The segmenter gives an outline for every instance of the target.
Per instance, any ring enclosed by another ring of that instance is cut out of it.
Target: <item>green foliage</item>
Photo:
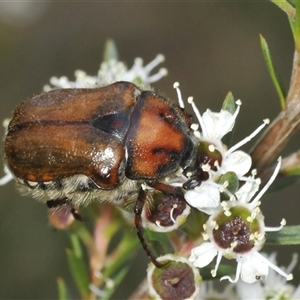
[[[106,62],[110,61],[111,60],[115,60],[117,61],[119,57],[117,48],[115,43],[114,40],[110,39],[108,39],[105,44],[104,48],[103,61]]]
[[[260,36],[260,40],[261,46],[265,60],[271,79],[274,85],[276,91],[278,95],[280,102],[281,108],[283,111],[286,107],[286,105],[285,98],[286,98],[284,90],[281,84],[275,69],[272,59],[269,49],[268,45],[265,39],[261,34]]]
[[[65,280],[64,282],[63,278],[59,277],[57,279],[58,295],[58,299],[61,300],[66,300],[70,299],[66,284],[65,285]]]
[[[300,243],[300,225],[296,225],[298,226],[287,226],[277,232],[270,232],[267,234],[267,238],[266,242],[267,244],[286,245],[299,245]]]
[[[222,109],[227,111],[231,113],[231,115],[232,113],[233,115],[236,110],[236,105],[235,100],[233,96],[232,92],[228,92],[228,93],[225,98],[222,105]]]
[[[82,297],[82,298],[86,298],[88,297],[90,293],[89,286],[89,279],[88,274],[85,263],[82,253],[81,247],[78,238],[73,234],[71,234],[71,237],[73,249],[68,249],[66,250],[68,261],[72,275],[76,283]]]

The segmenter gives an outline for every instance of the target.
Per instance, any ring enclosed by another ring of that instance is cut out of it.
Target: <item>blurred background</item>
[[[146,64],[159,53],[165,54],[166,60],[162,65],[168,69],[169,75],[154,85],[155,91],[169,98],[177,99],[172,83],[179,80],[184,99],[192,95],[202,112],[208,108],[218,111],[227,92],[232,91],[236,99],[241,99],[243,103],[237,122],[234,139],[238,141],[251,132],[267,117],[273,120],[281,108],[266,68],[260,46],[259,33],[266,38],[282,81],[287,90],[291,71],[293,52],[293,40],[286,15],[270,2],[219,1],[193,2],[94,2],[60,3],[51,2],[0,2],[0,120],[10,117],[14,107],[24,99],[40,92],[51,76],[67,76],[72,80],[75,69],[81,69],[92,75],[96,74],[102,59],[103,46],[107,38],[115,39],[121,59],[131,68],[135,57],[141,56]],[[65,250],[69,245],[68,235],[64,232],[56,231],[49,226],[46,206],[28,197],[21,197],[15,189],[14,182],[0,187],[0,299],[57,299],[56,277],[63,276],[71,289],[73,298],[79,298],[68,269]],[[284,216],[289,225],[299,224],[299,183],[286,189],[264,197],[262,206],[267,226],[277,226]],[[123,286],[113,299],[126,299],[144,276],[148,258],[141,251],[135,258],[132,269],[128,274],[133,287]],[[267,247],[266,251],[278,251],[279,265],[287,265],[291,259],[291,253],[299,251],[299,247]],[[283,154],[291,153],[300,147],[298,133]],[[296,276],[294,283],[298,285],[300,281]],[[250,150],[251,143],[243,149]]]

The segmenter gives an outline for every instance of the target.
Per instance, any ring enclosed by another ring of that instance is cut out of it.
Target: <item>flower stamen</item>
[[[281,161],[283,160],[279,156],[277,165],[272,175],[267,183],[255,198],[253,199],[252,204],[252,205],[256,203],[263,195],[268,189],[274,181],[276,178],[279,172],[281,165]]]
[[[180,107],[183,108],[185,107],[181,92],[181,90],[179,88],[179,82],[175,82],[173,85],[173,88],[176,90],[178,102]]]
[[[280,221],[280,226],[276,227],[267,227],[266,225],[265,230],[269,232],[273,232],[280,231],[286,224],[286,220],[284,219],[282,219],[281,223]]]
[[[269,119],[265,119],[264,121],[263,119],[263,124],[262,124],[253,132],[248,136],[233,146],[229,149],[228,148],[227,153],[231,153],[235,151],[235,150],[239,148],[248,142],[254,137],[270,122]],[[239,109],[239,106],[238,107]]]
[[[275,271],[282,276],[286,278],[287,282],[288,281],[293,279],[293,274],[291,273],[288,274],[283,271],[277,266],[263,256],[258,252],[254,252],[253,255],[257,257],[265,263],[271,268]]]

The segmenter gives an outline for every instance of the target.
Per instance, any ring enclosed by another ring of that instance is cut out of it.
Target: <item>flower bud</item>
[[[151,208],[145,206],[142,213],[143,226],[148,228],[153,231],[160,232],[168,232],[176,229],[185,222],[187,217],[190,213],[190,208],[187,204],[183,196],[166,194],[160,193],[154,193],[152,197]]]
[[[202,277],[200,276],[199,272],[186,258],[172,254],[168,254],[158,258],[157,261],[164,263],[167,263],[161,268],[157,268],[151,263],[148,268],[147,273],[148,282],[149,286],[149,292],[150,296],[154,299],[170,299],[174,300],[195,299],[199,292],[199,288],[202,281]]]

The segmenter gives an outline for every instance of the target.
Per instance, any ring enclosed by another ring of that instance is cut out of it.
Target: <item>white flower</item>
[[[222,138],[234,128],[235,121],[240,109],[241,102],[237,100],[237,108],[234,114],[232,114],[226,110],[222,110],[218,113],[207,110],[202,116],[191,98],[189,100],[197,117],[202,130],[202,134],[197,130],[194,131],[195,136],[198,138],[200,143],[208,143],[208,150],[212,153],[217,150],[221,155],[220,161],[217,160],[216,168],[215,172],[219,174],[224,174],[229,171],[232,171],[236,173],[238,177],[245,175],[250,169],[252,162],[251,157],[246,153],[242,151],[235,151],[248,141],[260,131],[266,124],[263,124],[253,133],[234,146],[228,149],[222,142]],[[214,171],[213,168],[210,170]]]
[[[269,181],[253,200],[251,200],[258,187],[259,182],[252,177],[240,188],[236,194],[236,199],[229,201],[223,201],[219,207],[213,212],[204,226],[205,233],[203,235],[205,242],[192,250],[190,260],[194,265],[200,268],[207,266],[217,255],[216,266],[212,271],[212,275],[216,276],[219,264],[223,256],[229,259],[235,259],[237,262],[236,274],[234,280],[229,276],[223,276],[221,280],[227,279],[231,282],[237,282],[239,278],[248,283],[253,283],[259,279],[268,277],[269,267],[270,267],[288,280],[293,276],[285,273],[259,253],[264,244],[266,231],[279,231],[285,224],[285,220],[282,221],[281,226],[274,228],[269,228],[264,225],[264,218],[259,207],[260,203],[259,200],[275,179],[279,171],[281,163],[280,158],[277,166]]]
[[[165,68],[161,68],[157,73],[152,75],[150,74],[155,67],[164,61],[164,55],[158,54],[155,59],[145,66],[143,66],[143,60],[140,58],[136,58],[132,67],[132,68],[128,70],[125,64],[122,62],[112,59],[106,62],[102,62],[97,76],[93,76],[87,75],[87,73],[81,70],[75,71],[75,81],[70,81],[66,76],[58,77],[53,77],[49,80],[52,86],[48,85],[44,85],[44,91],[48,91],[54,88],[93,88],[98,87],[118,81],[127,81],[139,84],[145,86],[157,81],[167,74],[167,70]]]
[[[223,109],[219,112],[213,112],[208,109],[202,116],[193,101],[192,97],[188,97],[188,101],[191,105],[200,124],[194,124],[190,127],[194,132],[195,138],[198,142],[197,157],[197,163],[196,170],[187,175],[186,182],[192,181],[193,184],[189,186],[187,184],[183,187],[187,189],[185,196],[186,201],[192,206],[206,213],[211,214],[218,205],[220,200],[220,189],[227,193],[226,186],[216,184],[221,176],[229,172],[234,172],[239,180],[245,180],[244,175],[250,170],[252,163],[251,157],[246,152],[237,149],[249,141],[261,131],[270,120],[266,120],[251,134],[235,145],[228,149],[222,142],[222,138],[234,128],[235,121],[240,109],[241,101],[236,101],[237,107],[233,114]],[[173,85],[177,92],[180,107],[185,107],[181,95],[178,82]],[[200,125],[202,132],[197,131]]]
[[[274,269],[271,268],[268,275],[265,280],[261,280],[254,283],[256,284],[248,284],[240,280],[237,283],[236,288],[237,294],[239,299],[243,300],[250,299],[287,299],[300,299],[300,286],[296,287],[286,282],[286,278],[277,273]],[[290,264],[287,268],[281,268],[288,274],[293,270],[296,265],[298,260],[298,256],[294,255],[292,260]],[[261,255],[274,265],[276,265],[276,253],[273,253],[270,255],[263,254]]]

